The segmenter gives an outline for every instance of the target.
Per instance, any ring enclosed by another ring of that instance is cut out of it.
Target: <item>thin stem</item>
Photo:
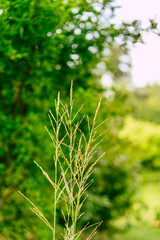
[[[60,128],[58,121],[59,123],[59,103],[60,95],[58,92],[58,97],[56,107],[56,117],[57,115],[56,124],[56,136],[55,151],[55,179],[54,177],[55,184],[54,199],[54,225],[53,240],[57,239],[56,238],[56,222],[57,200],[57,170],[58,156],[59,134],[59,126]]]
[[[81,195],[81,189],[80,191],[81,187],[80,185],[80,187],[77,198],[77,202],[76,206],[75,215],[73,226],[73,239],[75,239],[76,228],[78,215],[79,211],[79,207]]]

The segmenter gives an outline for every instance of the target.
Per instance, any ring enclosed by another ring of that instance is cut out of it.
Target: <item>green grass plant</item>
[[[57,239],[56,231],[57,217],[57,207],[60,202],[65,207],[61,210],[64,220],[64,233],[62,233],[63,239],[68,240],[78,240],[83,231],[93,226],[93,229],[86,240],[90,240],[94,235],[101,222],[95,224],[91,226],[87,223],[79,232],[77,229],[77,225],[78,221],[84,213],[83,214],[82,208],[83,204],[87,197],[84,193],[92,183],[91,175],[97,162],[102,158],[103,154],[95,158],[96,148],[102,140],[101,137],[103,133],[97,136],[96,132],[97,128],[105,122],[105,121],[98,125],[96,125],[97,114],[100,107],[100,102],[99,102],[91,125],[88,115],[87,117],[88,127],[88,134],[86,137],[81,129],[81,124],[85,116],[80,120],[76,122],[77,117],[83,106],[73,115],[73,84],[71,84],[70,97],[70,102],[69,107],[62,103],[59,92],[56,102],[55,100],[55,115],[49,110],[49,117],[52,128],[52,132],[46,128],[49,135],[53,143],[54,153],[54,179],[52,179],[44,169],[35,160],[34,162],[40,169],[43,174],[53,187],[54,195],[54,199],[53,226],[35,204],[21,192],[20,193],[31,205],[31,209],[46,225],[53,233],[53,240]],[[63,131],[65,134],[61,136]]]

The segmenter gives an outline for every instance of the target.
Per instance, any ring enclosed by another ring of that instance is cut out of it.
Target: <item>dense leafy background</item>
[[[127,135],[127,130],[119,134],[119,132],[124,125],[125,116],[132,110],[134,114],[144,121],[158,122],[159,106],[153,110],[154,101],[159,98],[158,91],[156,96],[152,93],[159,90],[150,88],[146,90],[149,97],[145,102],[146,95],[140,94],[136,92],[127,97],[128,93],[120,82],[124,82],[130,78],[129,73],[130,63],[123,60],[128,56],[128,45],[142,40],[141,35],[142,29],[139,20],[131,23],[123,23],[118,26],[111,23],[116,11],[115,3],[111,0],[96,2],[83,0],[71,1],[23,0],[0,2],[0,9],[4,9],[0,17],[0,56],[1,101],[0,112],[1,117],[0,124],[1,129],[0,140],[0,155],[1,159],[0,166],[1,183],[0,214],[0,232],[2,236],[11,239],[50,239],[50,234],[43,224],[29,211],[27,206],[17,192],[19,189],[36,201],[52,222],[53,206],[53,197],[52,190],[33,163],[34,158],[53,176],[54,169],[53,164],[53,151],[51,142],[45,130],[44,125],[50,126],[47,115],[50,108],[54,111],[54,100],[59,90],[64,103],[68,102],[71,79],[74,83],[75,112],[84,103],[80,116],[87,114],[92,118],[100,97],[103,97],[98,122],[108,119],[109,120],[98,132],[108,129],[108,133],[104,134],[104,141],[98,149],[98,154],[103,151],[107,153],[99,163],[93,177],[96,181],[88,192],[88,200],[84,205],[85,216],[80,223],[80,227],[88,221],[92,223],[103,219],[101,231],[111,232],[118,226],[114,221],[127,214],[132,208],[136,189],[139,182],[139,171],[146,165],[153,168],[157,166],[155,154],[159,161],[158,149],[152,149],[141,159],[141,154],[137,155],[134,150],[143,148],[141,142],[139,147],[132,145],[132,134]],[[101,77],[106,72],[111,75],[115,83],[112,88],[104,88],[101,84]],[[152,138],[148,133],[145,145],[151,147],[150,141],[154,141],[157,147],[160,140]],[[86,120],[84,120],[81,127],[87,135]],[[62,217],[59,213],[59,230],[62,230]],[[144,111],[147,102],[152,115]],[[126,64],[128,71],[123,71],[122,64]],[[140,98],[141,103],[137,109],[137,102]]]

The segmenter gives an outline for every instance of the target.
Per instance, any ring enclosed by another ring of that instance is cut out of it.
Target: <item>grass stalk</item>
[[[58,96],[57,101],[55,105],[56,105],[56,135],[55,152],[55,174],[54,181],[55,185],[54,198],[54,225],[53,240],[56,240],[56,230],[55,232],[56,227],[56,223],[57,209],[57,172],[58,174],[57,170],[59,151],[58,152],[59,144],[59,131],[60,127],[59,116],[59,107],[60,97],[60,93],[58,93]]]
[[[96,120],[99,108],[100,108],[100,102],[99,102],[91,127],[90,125],[89,118],[87,118],[89,135],[88,140],[80,127],[82,120],[83,122],[84,116],[75,124],[75,120],[82,108],[82,107],[73,115],[73,83],[71,83],[70,98],[70,106],[69,108],[60,101],[60,93],[58,93],[57,101],[55,101],[55,117],[50,110],[49,117],[53,131],[52,133],[47,129],[50,137],[53,143],[55,153],[54,156],[54,182],[49,176],[45,170],[37,163],[35,162],[49,182],[50,182],[54,189],[54,194],[53,227],[44,215],[34,203],[21,193],[21,194],[32,206],[31,210],[53,231],[53,240],[56,240],[57,209],[58,201],[63,201],[65,208],[61,210],[65,223],[64,235],[63,236],[64,240],[77,240],[85,229],[89,228],[88,224],[81,230],[77,233],[77,222],[83,214],[81,211],[83,204],[87,197],[84,194],[87,188],[91,185],[93,181],[88,179],[91,175],[96,164],[103,155],[103,154],[93,161],[96,147],[98,146],[101,141],[97,142],[97,138],[101,137],[101,134],[96,138],[96,130],[100,125],[100,124],[96,126]],[[99,222],[87,239],[90,240],[94,235],[99,224]],[[60,132],[63,131],[64,135],[60,139]]]

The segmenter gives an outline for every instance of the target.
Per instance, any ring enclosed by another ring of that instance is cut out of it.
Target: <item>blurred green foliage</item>
[[[159,104],[158,104],[160,100],[160,86],[156,84],[152,86],[147,86],[143,88],[137,89],[129,94],[128,103],[131,106],[132,110],[131,114],[134,118],[158,124],[160,124],[160,111]]]
[[[160,141],[160,110],[159,106],[160,94],[159,95],[160,89],[160,85],[154,85],[152,86],[147,86],[144,88],[137,89],[129,94],[127,101],[131,108],[130,117],[127,117],[125,121],[125,128],[121,131],[120,136],[128,139],[137,149],[137,156],[139,153],[139,162],[145,167],[144,170],[156,171],[160,171],[160,155],[159,151]]]
[[[83,0],[72,1],[23,0],[25,1],[16,0],[14,1],[0,1],[0,8],[2,12],[0,16],[0,56],[1,100],[0,113],[1,117],[0,124],[1,129],[0,140],[0,155],[1,159],[0,168],[1,179],[0,200],[0,231],[2,236],[12,239],[50,239],[50,234],[40,221],[28,211],[23,200],[17,193],[18,189],[35,200],[52,222],[53,206],[53,195],[50,187],[33,163],[34,158],[39,162],[52,177],[53,175],[53,154],[51,141],[44,129],[43,124],[49,126],[47,115],[49,109],[54,110],[54,101],[57,91],[61,91],[61,97],[67,104],[68,100],[71,79],[74,83],[75,112],[83,102],[84,106],[81,114],[87,113],[92,118],[100,97],[103,97],[98,121],[100,122],[107,118],[110,120],[99,131],[109,129],[108,134],[105,134],[103,142],[99,148],[97,154],[105,150],[106,156],[100,162],[94,175],[95,182],[88,194],[89,196],[84,209],[86,216],[81,224],[90,221],[90,223],[103,219],[102,229],[112,230],[113,220],[120,216],[124,215],[134,202],[133,198],[136,187],[135,175],[139,168],[134,162],[129,149],[129,145],[125,139],[121,139],[118,134],[123,125],[123,119],[128,111],[128,106],[125,102],[127,96],[114,88],[104,89],[100,82],[101,77],[105,71],[112,74],[115,81],[123,78],[127,74],[120,67],[120,63],[124,63],[121,57],[128,54],[128,43],[135,43],[141,40],[141,26],[139,22],[127,23],[117,26],[111,23],[117,8],[112,0],[106,0],[102,3]],[[63,221],[60,212],[59,219],[59,227],[61,230]],[[82,127],[85,132],[87,122],[83,120]],[[111,99],[107,97],[108,93],[112,95]]]
[[[160,170],[160,160],[159,162],[160,156],[159,148],[160,144],[160,125],[154,123],[146,122],[148,121],[137,120],[133,118],[129,117],[126,120],[125,124],[125,128],[121,131],[120,136],[129,139],[136,147],[137,145],[137,155],[139,152],[140,156],[139,159],[140,163],[147,167],[151,170]]]

